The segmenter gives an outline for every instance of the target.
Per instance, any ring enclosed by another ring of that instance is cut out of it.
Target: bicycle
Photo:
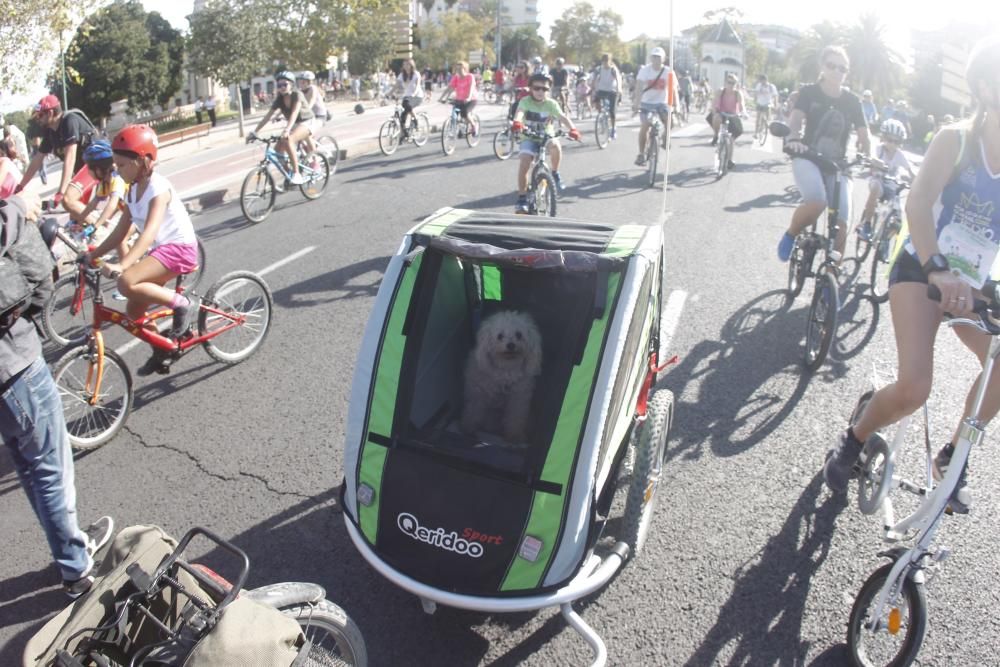
[[[61,348],[80,342],[92,322],[92,310],[91,305],[93,288],[80,271],[74,271],[60,277],[54,284],[52,292],[44,304],[41,316],[42,327],[48,339]],[[186,291],[194,291],[200,283],[206,266],[206,255],[202,241],[198,237],[198,266],[190,273],[179,276],[180,283]],[[56,229],[56,235],[76,256],[85,249],[62,229]],[[133,243],[139,234],[135,233],[129,244]]]
[[[442,126],[441,137],[442,150],[446,156],[454,152],[457,139],[464,135],[467,145],[471,148],[477,146],[479,142],[479,132],[481,125],[478,115],[471,111],[467,112],[468,120],[462,117],[459,107],[460,103],[452,102],[452,110],[449,117]]]
[[[397,149],[403,139],[401,130],[402,126],[402,115],[404,110],[401,104],[397,103],[393,116],[381,126],[378,137],[379,147],[382,153],[387,156],[392,155]],[[412,112],[405,141],[410,142],[419,147],[423,146],[428,142],[430,131],[430,120],[425,112]]]
[[[528,187],[528,198],[531,215],[537,215],[555,217],[556,213],[558,192],[552,172],[547,162],[547,144],[552,140],[568,135],[561,129],[556,130],[555,134],[551,135],[533,132],[526,128],[521,133],[522,137],[534,140],[539,143],[537,151],[533,158]]]
[[[292,176],[289,157],[271,147],[282,139],[279,135],[265,138],[250,136],[247,143],[260,142],[265,144],[264,156],[258,165],[250,170],[242,183],[240,203],[242,211],[247,220],[253,223],[259,223],[266,219],[274,208],[276,195],[288,191],[292,186],[290,180]],[[319,152],[305,153],[300,141],[298,154],[299,162],[299,171],[305,182],[299,186],[301,192],[306,199],[315,200],[321,196],[330,179],[330,165],[326,157]],[[277,170],[282,180],[281,186],[276,183],[272,168]]]
[[[601,97],[600,99],[598,112],[595,118],[595,142],[600,149],[606,148],[610,141],[611,128],[610,123],[610,100],[606,97]]]
[[[925,585],[950,552],[946,546],[932,547],[933,539],[954,494],[972,448],[982,445],[985,424],[979,417],[996,359],[1000,352],[1000,291],[996,282],[988,281],[981,290],[987,301],[977,301],[974,308],[979,319],[951,318],[947,326],[972,326],[991,337],[989,350],[977,386],[971,414],[965,418],[944,478],[935,486],[932,470],[934,456],[929,437],[925,435],[926,477],[923,483],[911,481],[896,473],[900,452],[912,414],[899,421],[891,446],[878,432],[867,439],[856,467],[859,473],[858,505],[862,512],[870,515],[882,511],[884,540],[894,546],[878,554],[891,560],[873,572],[861,587],[850,612],[847,641],[853,664],[860,666],[889,665],[904,667],[912,663],[920,649],[927,626],[928,612]],[[898,487],[919,498],[918,508],[897,522],[890,492]],[[940,293],[932,286],[928,286],[928,297],[940,301]],[[870,396],[870,391],[860,398],[855,413],[861,410]],[[926,433],[927,407],[923,407]]]
[[[243,361],[256,351],[266,338],[270,326],[273,301],[269,288],[260,277],[250,271],[234,271],[223,276],[210,287],[204,296],[184,288],[180,276],[175,282],[175,290],[198,302],[197,332],[187,332],[178,338],[163,335],[157,330],[156,323],[174,314],[170,308],[157,308],[135,320],[128,319],[126,313],[104,306],[101,270],[78,261],[78,271],[89,285],[92,308],[92,325],[82,337],[74,340],[78,345],[66,353],[55,366],[53,374],[62,401],[70,443],[75,449],[92,450],[108,442],[123,428],[131,410],[134,394],[132,376],[123,359],[114,351],[105,347],[102,330],[106,324],[115,324],[165,355],[165,361],[172,363],[200,343],[212,359],[225,364],[233,364]]]
[[[769,136],[768,129],[770,121],[770,106],[762,111],[758,109],[756,117],[756,121],[754,135],[754,140],[761,146],[765,145]]]
[[[859,262],[864,262],[873,246],[875,251],[872,258],[869,287],[873,301],[880,304],[888,301],[888,278],[896,244],[903,225],[903,213],[901,195],[910,184],[883,173],[883,192],[894,191],[892,196],[879,198],[871,226],[871,236],[865,239],[860,224],[856,230],[856,242],[855,253]]]
[[[734,140],[729,128],[729,120],[738,117],[734,114],[719,112],[722,117],[714,159],[714,171],[718,181],[727,174],[731,167],[734,147]]]
[[[509,120],[503,129],[495,133],[493,140],[493,147],[494,153],[499,160],[508,160],[517,150],[519,145],[520,137],[518,133],[513,132],[512,128],[512,124]]]
[[[659,150],[662,146],[660,137],[663,132],[663,125],[658,113],[650,114],[652,118],[645,148],[645,165],[647,169],[648,177],[648,185],[652,187],[655,181],[658,163]],[[665,135],[662,143],[665,144]]]
[[[825,235],[816,232],[818,221],[813,221],[809,229],[796,236],[789,262],[788,277],[788,301],[793,301],[800,293],[806,280],[813,277],[816,281],[808,314],[804,363],[808,370],[813,371],[820,367],[828,354],[836,329],[840,304],[837,278],[841,253],[836,250],[836,241],[839,224],[841,175],[851,176],[851,170],[866,163],[860,154],[854,162],[848,164],[835,162],[815,152],[794,153],[785,148],[785,152],[795,158],[807,159],[816,164],[824,176],[833,180],[833,191],[830,195],[827,216],[827,231]],[[774,121],[770,126],[772,134],[780,138],[788,135],[788,126]],[[817,252],[822,252],[822,260],[818,269],[813,270],[813,263]]]
[[[317,132],[329,122],[330,116],[328,113],[327,119],[319,122],[313,134],[313,139],[315,146],[315,152],[326,158],[329,166],[329,175],[333,176],[337,169],[339,163],[340,151],[338,141],[331,135],[319,135]]]
[[[589,119],[592,114],[592,109],[589,95],[584,95],[576,94],[576,120],[582,120]]]

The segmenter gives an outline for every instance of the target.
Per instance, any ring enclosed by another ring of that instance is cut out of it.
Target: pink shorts
[[[186,274],[195,270],[198,266],[198,249],[197,244],[166,244],[155,247],[148,255],[156,259],[169,271],[176,274]]]

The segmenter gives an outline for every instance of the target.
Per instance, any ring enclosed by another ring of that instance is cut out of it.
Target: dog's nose
[[[508,342],[506,346],[507,351],[509,352],[513,352],[516,350],[516,346],[514,342]]]

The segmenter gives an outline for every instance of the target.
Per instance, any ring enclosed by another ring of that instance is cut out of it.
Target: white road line
[[[317,246],[307,246],[301,250],[256,272],[258,276],[263,276],[285,265],[294,261],[315,250]],[[120,356],[144,342],[137,338],[135,338],[114,350]],[[161,333],[167,329],[171,324],[166,318],[157,325],[158,329]]]
[[[680,318],[688,293],[683,290],[674,290],[670,294],[661,314],[660,333],[660,348],[658,356],[661,363],[671,355],[670,344],[678,326]]]

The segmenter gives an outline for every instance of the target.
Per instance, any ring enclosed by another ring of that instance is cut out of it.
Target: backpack
[[[0,332],[6,332],[19,317],[31,317],[41,312],[53,288],[52,268],[53,262],[52,255],[42,238],[38,227],[33,223],[27,221],[18,213],[9,209],[6,201],[0,204],[0,211],[6,210],[7,215],[0,217]]]
[[[81,135],[78,145],[78,161],[82,160],[83,153],[91,144],[96,139],[107,139],[106,133],[102,132],[89,118],[82,110],[74,108],[65,110],[64,115],[75,115],[82,119],[89,127],[89,131]]]

